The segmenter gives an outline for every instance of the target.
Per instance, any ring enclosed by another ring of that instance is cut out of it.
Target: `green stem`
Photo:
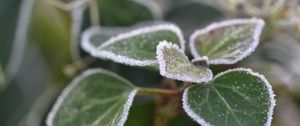
[[[167,96],[174,95],[176,94],[176,90],[163,89],[153,88],[139,88],[138,91],[138,93],[143,94],[158,95],[162,95]]]
[[[96,0],[90,0],[89,4],[90,6],[90,14],[91,22],[93,26],[99,26],[100,24],[100,18],[99,14],[98,1]]]

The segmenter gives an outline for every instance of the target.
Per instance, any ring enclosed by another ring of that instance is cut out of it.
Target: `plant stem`
[[[75,61],[71,64],[66,65],[64,69],[64,73],[67,77],[71,77],[75,76],[77,72],[82,70],[86,68],[87,67],[89,67],[87,66],[96,60],[96,59],[90,56],[85,56],[87,57],[84,57]]]
[[[163,89],[155,88],[139,88],[138,91],[140,94],[144,94],[157,95],[162,95],[166,96],[175,95],[177,93],[176,90]]]
[[[96,0],[90,0],[89,4],[90,6],[90,14],[91,22],[93,26],[99,26],[100,24],[99,10],[98,5],[98,1]]]

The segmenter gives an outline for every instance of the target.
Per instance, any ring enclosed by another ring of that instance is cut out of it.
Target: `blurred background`
[[[166,21],[173,22],[182,28],[188,41],[188,36],[195,30],[203,27],[213,22],[232,18],[259,17],[265,19],[266,24],[259,47],[253,54],[237,64],[229,66],[211,66],[215,73],[234,67],[248,67],[265,75],[271,83],[276,94],[277,103],[272,125],[277,126],[300,126],[300,0],[183,0],[0,0],[0,126],[45,126],[45,118],[54,101],[61,91],[75,75],[89,68],[101,67],[116,72],[139,86],[157,87],[162,78],[157,71],[126,66],[108,61],[99,60],[90,57],[80,47],[81,33],[90,27],[128,27],[144,21]],[[154,105],[152,97],[137,97],[125,126],[152,126]],[[170,126],[194,126],[198,125],[183,113],[168,122]],[[108,36],[104,36],[97,39],[105,40]]]

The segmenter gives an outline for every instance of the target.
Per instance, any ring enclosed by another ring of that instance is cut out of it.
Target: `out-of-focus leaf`
[[[189,0],[171,0],[173,4],[169,5],[170,7],[165,13],[164,19],[167,21],[173,22],[177,24],[183,31],[185,35],[185,36],[189,36],[192,32],[199,28],[204,26],[209,23],[213,21],[219,20],[224,17],[223,16],[220,12],[215,9],[208,6],[203,5],[192,2]]]
[[[116,126],[123,126],[127,118],[128,114],[130,108],[137,90],[131,83],[117,75],[111,72],[101,69],[93,69],[85,72],[80,75],[67,86],[59,97],[54,106],[50,112],[47,119],[47,126],[71,126],[94,125],[100,125],[107,126],[111,125]]]
[[[236,19],[224,21],[219,23],[215,23],[208,26],[206,28],[195,31],[191,36],[190,41],[190,46],[191,52],[195,58],[207,57],[209,64],[233,64],[239,61],[249,55],[255,50],[259,43],[259,39],[265,22],[261,19],[251,18],[253,19]]]
[[[154,18],[151,11],[146,7],[141,4],[135,2],[131,0],[98,0],[98,4],[100,20],[101,25],[106,26],[125,26],[132,25],[140,21],[150,20]]]
[[[138,28],[128,32],[122,33],[116,36],[114,36],[102,43],[101,42],[91,42],[91,38],[96,34],[94,31],[90,32],[86,32],[83,35],[82,47],[93,56],[98,57],[104,59],[109,59],[119,63],[135,66],[153,66],[157,65],[156,54],[155,55],[156,47],[160,41],[165,40],[172,42],[181,46],[181,49],[184,50],[185,41],[183,40],[183,36],[179,28],[172,24],[157,24],[159,25],[147,26]],[[92,43],[101,43],[100,45],[95,45]]]
[[[8,60],[9,60],[9,54],[10,54],[12,50],[11,49],[13,43],[12,42],[14,38],[16,26],[16,21],[17,23],[19,9],[21,1],[17,0],[2,0],[4,1],[0,1],[0,28],[1,26],[0,33],[0,39],[1,43],[0,50],[0,59],[3,69],[6,68]]]
[[[212,73],[210,69],[206,67],[198,66],[194,66],[189,60],[182,50],[179,50],[179,48],[177,45],[170,43],[166,41],[161,41],[157,47],[156,53],[157,55],[157,59],[159,63],[160,74],[163,76],[173,79],[179,80],[181,81],[185,81],[197,83],[206,82],[212,79]]]
[[[30,39],[34,42],[38,44],[42,52],[45,57],[50,69],[53,73],[56,80],[62,80],[65,78],[63,74],[64,67],[71,62],[71,52],[70,27],[70,18],[67,12],[65,12],[48,3],[42,0],[36,3],[33,13],[31,28]]]
[[[185,90],[183,96],[183,107],[187,114],[200,124],[204,126],[214,125],[218,126],[231,125],[229,126],[238,125],[248,126],[261,125],[270,126],[275,102],[273,91],[271,86],[268,82],[265,77],[257,73],[252,72],[250,69],[242,69],[241,68],[237,69],[229,70],[218,75],[211,81],[207,82],[209,83],[195,85]]]

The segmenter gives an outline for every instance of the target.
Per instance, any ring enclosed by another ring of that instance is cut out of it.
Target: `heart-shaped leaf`
[[[209,58],[209,64],[233,64],[239,61],[249,55],[254,51],[257,46],[259,42],[259,38],[262,31],[265,22],[261,19],[251,18],[253,19],[239,19],[229,20],[217,23],[212,24],[205,28],[196,31],[191,35],[190,42],[190,48],[192,53],[195,58],[203,57],[205,56]]]
[[[159,61],[159,65],[160,73],[161,75],[166,77],[178,80],[191,82],[198,83],[205,82],[211,80],[213,75],[210,69],[206,67],[198,66],[194,66],[189,60],[182,50],[180,50],[178,46],[174,44],[170,43],[166,41],[163,41],[158,44],[156,52],[157,56],[157,60]]]
[[[67,86],[59,97],[51,111],[48,116],[47,121],[47,126],[89,126],[93,125],[112,126],[123,126],[127,118],[128,112],[132,103],[137,90],[131,83],[117,75],[108,71],[100,69],[93,69],[85,72],[80,75]]]
[[[176,25],[164,23],[165,24],[158,24],[150,26],[146,26],[132,30],[128,32],[122,33],[111,38],[104,42],[91,42],[93,35],[95,35],[97,31],[88,33],[83,36],[83,42],[82,44],[83,48],[93,56],[105,59],[109,59],[119,63],[135,66],[152,66],[157,65],[156,54],[155,55],[156,47],[160,41],[164,40],[171,41],[175,44],[181,45],[181,49],[184,50],[184,41],[183,36],[180,30]],[[92,43],[98,43],[101,45],[90,44]]]
[[[268,126],[271,124],[272,115],[275,104],[274,95],[271,86],[264,76],[253,72],[249,69],[239,68],[237,69],[229,70],[218,75],[214,79],[210,81],[205,84],[200,84],[190,87],[184,91],[183,98],[183,107],[189,116],[203,126],[207,126],[211,125],[222,126],[226,125],[231,126],[259,126],[263,125]]]

